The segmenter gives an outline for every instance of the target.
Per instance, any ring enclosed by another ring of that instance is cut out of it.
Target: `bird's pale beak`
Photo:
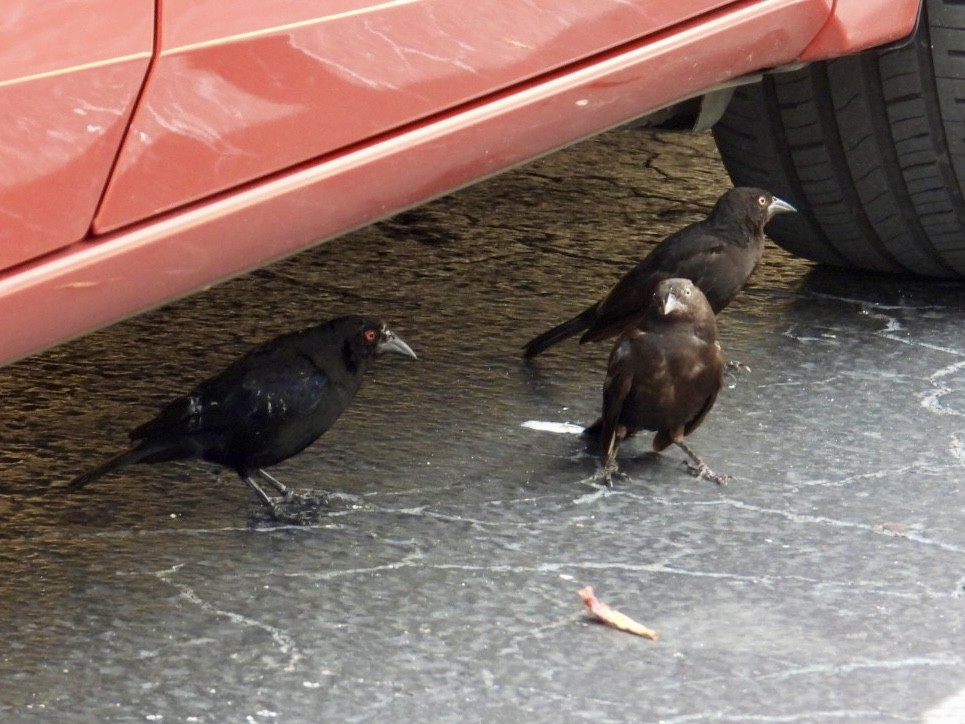
[[[405,341],[390,330],[385,329],[376,348],[376,353],[380,355],[387,352],[397,353],[414,359],[418,359],[416,355],[409,345]]]
[[[662,313],[665,317],[675,310],[683,308],[683,304],[679,301],[677,297],[673,292],[669,292],[662,306]]]
[[[768,219],[779,213],[788,213],[797,212],[796,208],[781,199],[774,197],[770,204],[768,205],[767,210]]]

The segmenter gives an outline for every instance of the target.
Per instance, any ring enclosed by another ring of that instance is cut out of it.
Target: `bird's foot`
[[[320,507],[328,502],[326,496],[309,492],[303,493],[297,493],[284,486],[262,470],[258,470],[258,474],[273,485],[282,497],[272,497],[255,481],[251,475],[241,475],[242,479],[256,494],[259,500],[268,512],[271,519],[277,522],[289,524],[302,525],[309,524],[317,521]]]
[[[264,503],[269,515],[274,522],[291,525],[308,525],[318,522],[323,509],[327,506],[328,501],[327,496],[310,492],[300,493],[288,490],[282,497],[273,499]]]
[[[733,360],[726,362],[725,367],[726,371],[731,374],[738,375],[745,373],[751,373],[751,368],[747,365],[737,360]]]
[[[302,526],[311,525],[318,521],[319,515],[318,510],[293,511],[285,509],[280,509],[271,511],[271,521],[284,525]]]
[[[600,478],[607,488],[613,488],[614,479],[616,479],[620,482],[626,482],[630,480],[629,476],[625,473],[621,472],[615,465],[606,465],[603,468],[599,476]]]
[[[725,486],[731,478],[728,476],[714,473],[688,445],[680,439],[676,443],[691,459],[682,461],[690,473],[699,479],[704,478],[712,481],[721,486]]]
[[[703,461],[697,464],[685,459],[682,463],[687,469],[689,473],[698,479],[706,479],[711,481],[720,486],[725,486],[733,478],[727,475],[715,473]]]
[[[300,500],[280,500],[267,507],[270,518],[275,522],[290,525],[309,525],[317,522],[321,512],[320,508],[306,497],[300,496]]]
[[[725,373],[728,379],[728,387],[732,389],[737,386],[739,379],[745,372],[750,374],[751,370],[750,367],[738,361],[731,361],[726,363],[725,368]]]
[[[289,488],[285,490],[282,499],[286,504],[295,504],[316,503],[321,500],[324,501],[324,497],[311,492],[297,492]]]

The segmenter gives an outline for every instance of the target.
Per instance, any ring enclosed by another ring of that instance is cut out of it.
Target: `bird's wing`
[[[607,462],[615,455],[617,444],[617,433],[624,403],[631,390],[634,376],[633,371],[628,362],[631,355],[632,343],[625,338],[611,351],[603,392],[603,412],[600,421],[600,446],[601,452]]]
[[[713,344],[716,354],[711,364],[702,369],[694,383],[694,389],[706,389],[707,395],[704,403],[696,414],[684,425],[684,436],[690,435],[702,422],[715,403],[716,399],[724,381],[724,358],[719,346],[715,341]]]
[[[582,337],[581,342],[599,341],[622,331],[625,327],[641,318],[649,305],[656,285],[664,279],[675,277],[689,278],[700,287],[702,277],[724,251],[724,243],[703,226],[693,226],[680,231],[660,243],[649,255],[623,276],[596,306],[596,321]]]
[[[155,418],[132,431],[132,439],[154,438],[237,429],[242,419],[249,434],[256,434],[261,430],[310,413],[321,403],[323,392],[329,383],[329,377],[315,366],[311,359],[288,348],[270,348],[256,350],[235,362],[218,375],[199,384],[192,393],[173,401],[163,408]]]
[[[697,225],[683,230],[669,239],[667,243],[654,252],[654,266],[667,275],[661,278],[680,277],[689,279],[700,287],[699,279],[708,270],[715,266],[714,262],[723,254],[727,246],[723,238],[714,232],[709,226]]]
[[[315,366],[312,360],[306,356],[295,355],[281,364],[268,364],[248,370],[240,383],[232,387],[225,397],[219,414],[215,414],[212,423],[236,424],[238,416],[245,416],[250,433],[256,433],[261,430],[280,427],[289,421],[303,419],[311,415],[323,402],[326,389],[330,386],[330,377]]]

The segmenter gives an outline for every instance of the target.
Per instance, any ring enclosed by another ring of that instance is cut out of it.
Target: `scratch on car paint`
[[[412,55],[422,57],[432,61],[456,67],[479,76],[478,71],[464,62],[455,58],[438,55],[414,48],[401,45],[388,35],[372,26],[371,22],[365,21],[363,25],[367,31],[388,43],[407,68],[411,69],[412,65],[408,56]]]
[[[292,35],[296,31],[306,28],[344,19],[383,11],[395,7],[421,3],[425,0],[391,0],[381,4],[349,10],[320,17],[314,17],[289,23],[259,29],[255,31],[236,34],[170,48],[165,51],[167,56],[187,54],[197,50],[249,41],[269,36],[285,34]]]
[[[534,46],[515,40],[511,38],[504,38],[504,40],[512,46],[528,50],[533,50]]]

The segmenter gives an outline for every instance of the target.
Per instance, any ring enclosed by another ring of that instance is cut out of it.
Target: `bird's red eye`
[[[378,335],[375,330],[370,329],[366,329],[363,334],[364,340],[370,343],[375,341]]]

